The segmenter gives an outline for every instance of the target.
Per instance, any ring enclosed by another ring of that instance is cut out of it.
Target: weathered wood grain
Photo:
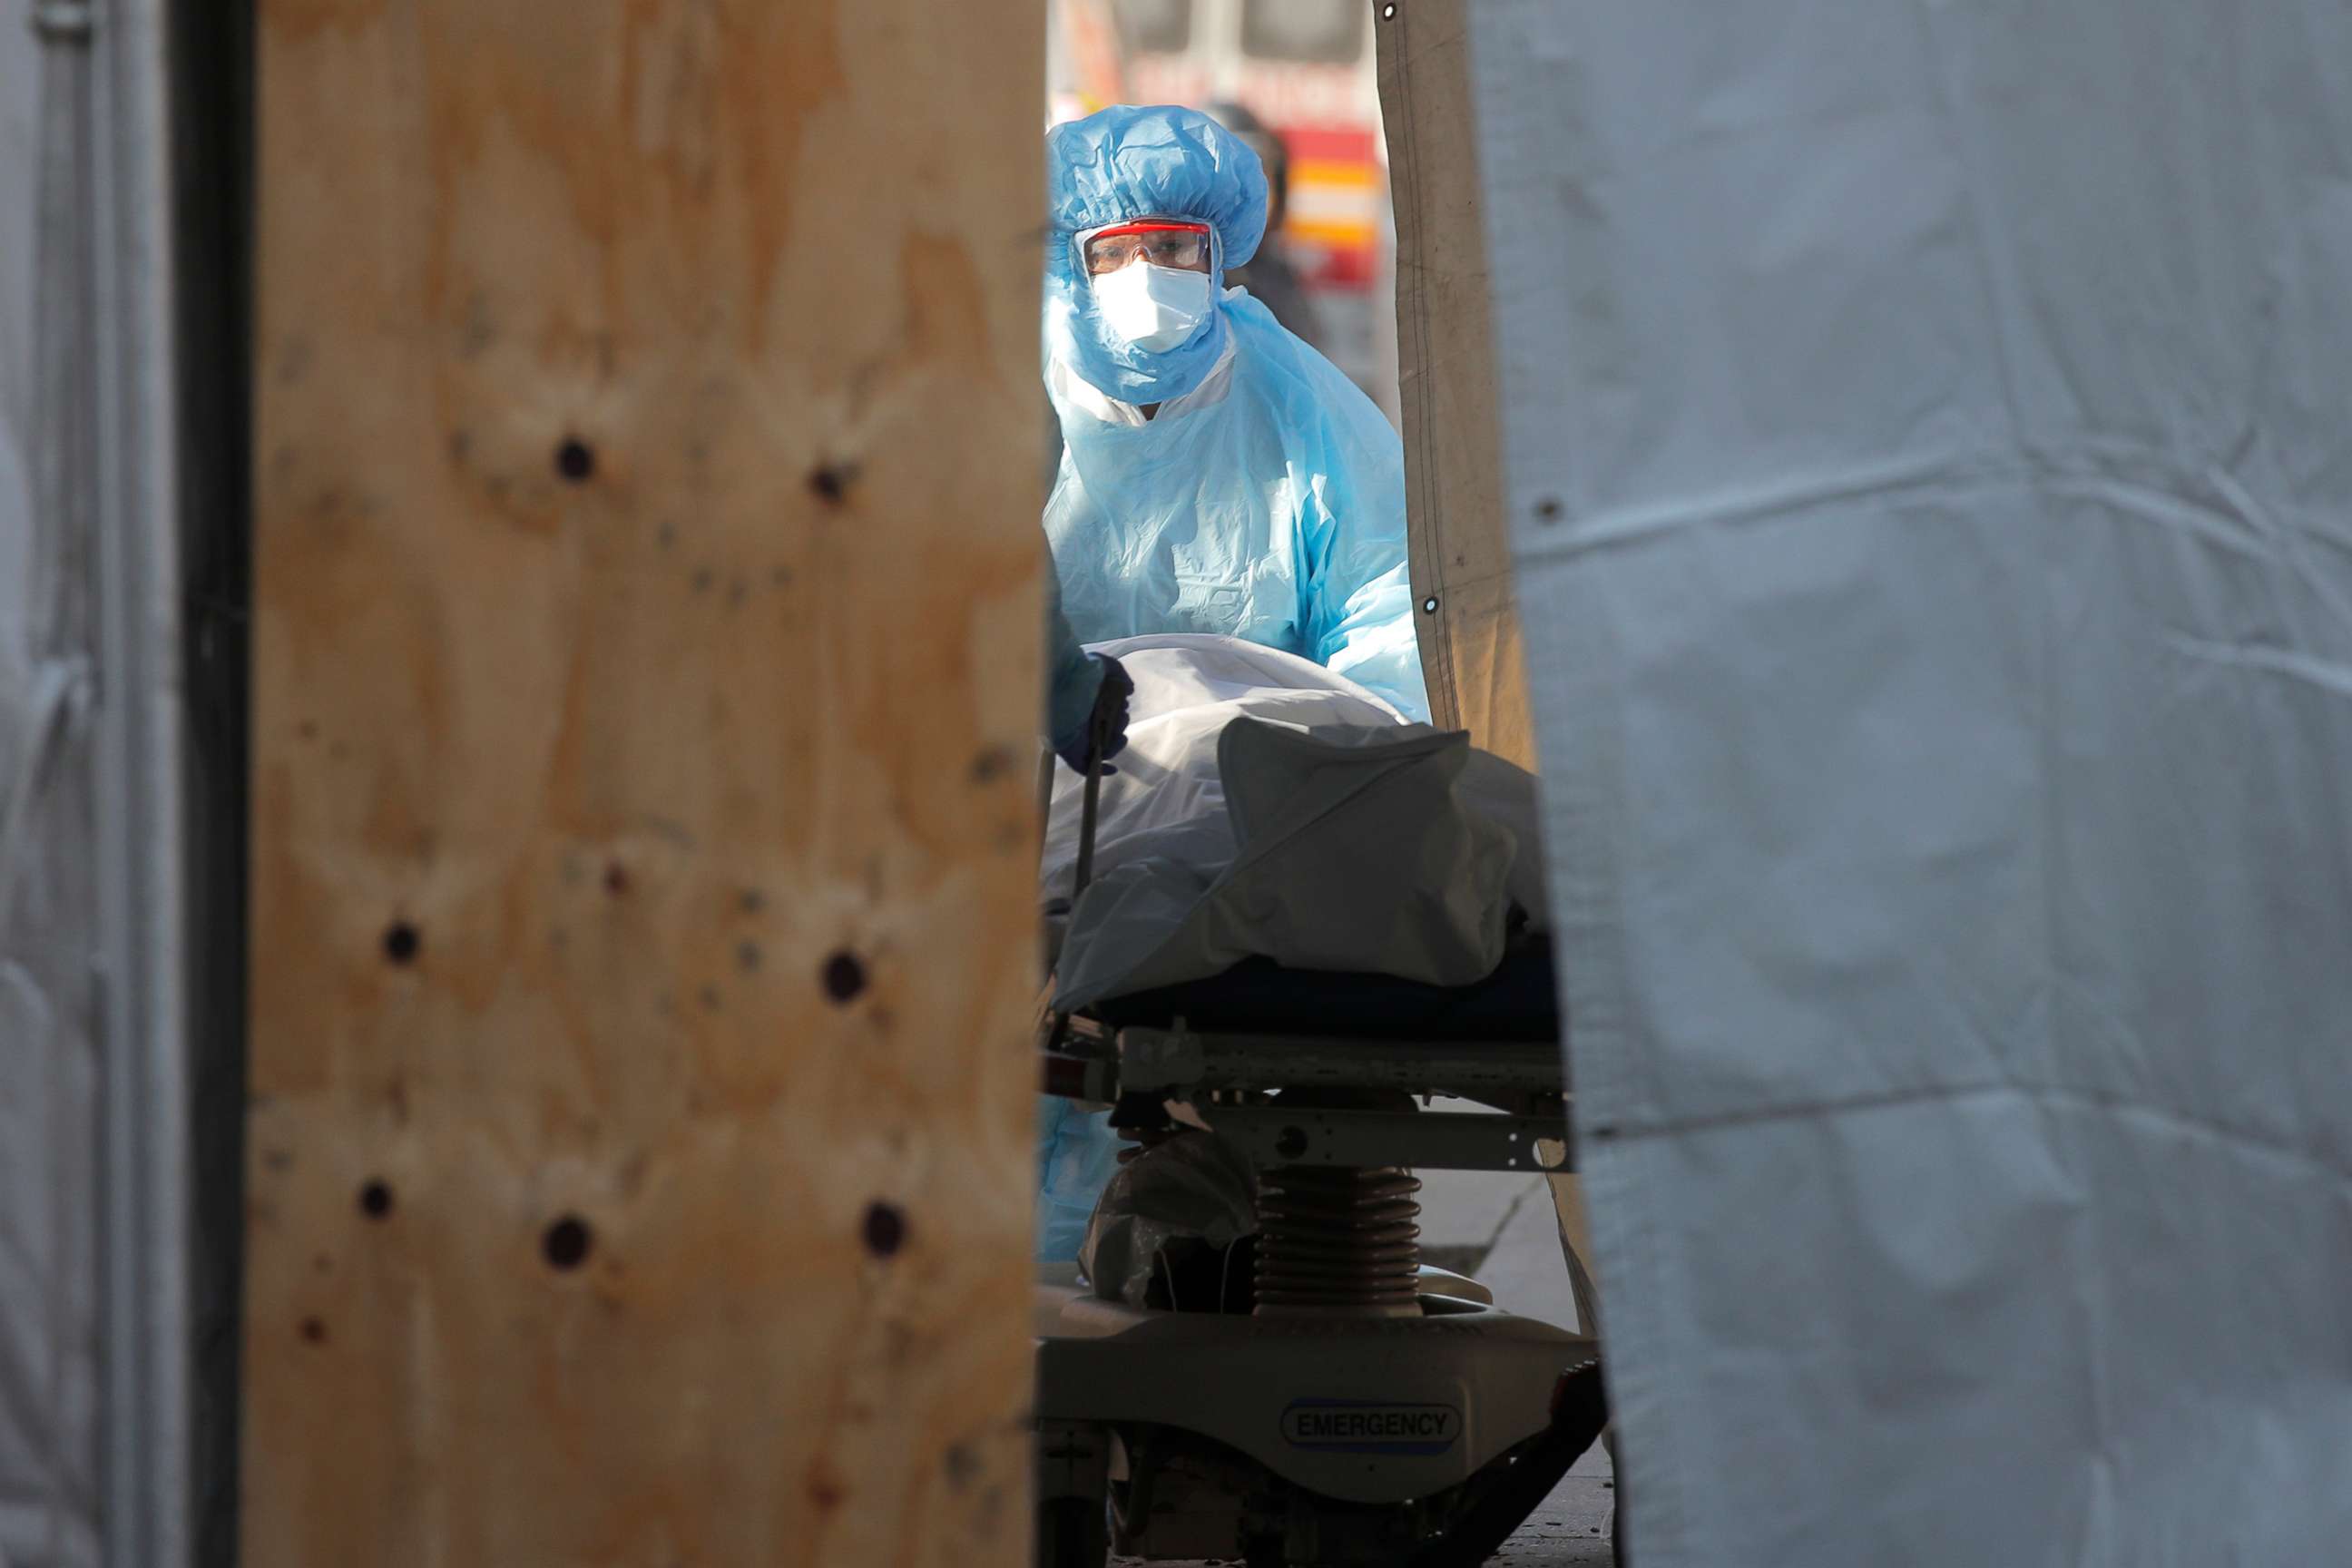
[[[260,0],[251,1154],[243,1531],[253,1567],[1013,1563],[1024,1560],[1034,830],[1029,796],[1038,716],[1034,384],[1042,21],[1035,6],[938,7],[917,0]]]

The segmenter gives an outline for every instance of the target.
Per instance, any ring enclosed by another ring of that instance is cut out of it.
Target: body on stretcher
[[[1087,777],[1048,763],[1039,780],[1047,841],[1040,874],[1055,1003],[1064,1013],[1214,981],[1227,999],[1274,1005],[1262,1017],[1239,1016],[1244,1031],[1345,1033],[1320,1020],[1299,1031],[1287,1025],[1310,972],[1332,1019],[1385,1008],[1421,1019],[1425,1040],[1454,1028],[1492,1037],[1496,996],[1512,999],[1518,1038],[1557,1040],[1548,974],[1521,994],[1483,984],[1494,974],[1527,974],[1529,965],[1504,962],[1529,945],[1543,903],[1532,779],[1453,735],[1412,723],[1383,700],[1309,660],[1229,637],[1175,634],[1116,640],[1095,650],[1118,657],[1135,683],[1118,774]],[[1119,1145],[1104,1114],[1049,1100],[1040,1113],[1038,1258],[1047,1262],[1075,1259],[1095,1199],[1116,1167]],[[1450,1019],[1420,997],[1476,997]]]

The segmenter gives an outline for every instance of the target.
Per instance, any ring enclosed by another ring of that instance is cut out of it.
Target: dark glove
[[[1097,666],[1100,678],[1085,723],[1054,739],[1056,754],[1076,772],[1082,773],[1087,770],[1089,750],[1105,761],[1119,752],[1126,745],[1130,698],[1135,685],[1117,658],[1104,654],[1087,654],[1087,658]],[[1104,773],[1116,771],[1106,767]]]

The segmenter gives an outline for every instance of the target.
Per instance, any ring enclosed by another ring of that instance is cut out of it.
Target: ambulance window
[[[1246,0],[1243,15],[1242,45],[1244,54],[1262,59],[1322,64],[1347,64],[1356,62],[1361,52],[1366,7],[1360,0]]]
[[[1192,27],[1193,0],[1118,0],[1117,14],[1120,30],[1129,47],[1140,53],[1181,53],[1189,47]]]

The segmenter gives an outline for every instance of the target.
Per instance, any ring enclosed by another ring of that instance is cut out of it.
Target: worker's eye
[[[1149,254],[1150,259],[1159,266],[1182,269],[1202,269],[1205,264],[1205,247],[1198,237],[1191,234],[1171,234],[1155,238]]]
[[[1141,242],[1133,236],[1101,237],[1088,243],[1085,255],[1089,273],[1098,275],[1115,271],[1128,265],[1142,253]]]

